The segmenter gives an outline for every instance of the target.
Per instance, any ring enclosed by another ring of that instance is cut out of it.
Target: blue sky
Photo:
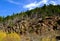
[[[11,15],[14,13],[22,12],[28,10],[34,9],[34,8],[43,6],[44,4],[48,5],[51,4],[55,5],[59,4],[60,6],[60,0],[0,0],[0,16],[4,16]]]

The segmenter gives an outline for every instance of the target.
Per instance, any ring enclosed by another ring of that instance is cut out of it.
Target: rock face
[[[40,41],[41,40],[41,41],[44,41],[44,39],[48,38],[47,39],[50,39],[50,40],[46,40],[46,41],[50,41],[51,40],[51,41],[53,41],[53,39],[52,38],[54,37],[54,40],[56,36],[60,36],[60,17],[59,16],[50,16],[50,17],[45,17],[44,19],[42,18],[41,17],[37,18],[37,17],[31,19],[30,17],[21,20],[18,20],[13,23],[13,26],[10,26],[9,24],[8,25],[7,24],[0,24],[0,29],[3,30],[4,32],[9,33],[13,32],[13,33],[16,32],[17,34],[21,35],[21,37],[22,38],[21,41],[28,41],[29,40],[29,41]],[[42,38],[45,37],[45,38]],[[25,38],[23,39],[23,38]],[[24,40],[25,39],[25,40]],[[52,40],[51,39],[52,39]]]

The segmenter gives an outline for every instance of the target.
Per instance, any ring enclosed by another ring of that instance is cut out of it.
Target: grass
[[[41,39],[43,40],[41,41],[56,41],[55,37],[51,38],[47,37],[45,37]]]
[[[0,41],[20,41],[20,36],[19,35],[15,33],[7,34],[4,32],[0,31]]]
[[[21,39],[20,35],[19,35],[15,33],[6,34],[5,32],[1,31],[0,32],[0,41],[21,41]],[[54,38],[44,37],[39,41],[56,41],[55,36]],[[30,41],[29,39],[28,41]]]
[[[6,37],[6,33],[5,32],[1,32],[0,30],[0,41],[1,41]]]

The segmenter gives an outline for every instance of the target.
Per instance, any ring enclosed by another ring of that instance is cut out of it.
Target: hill
[[[55,41],[54,39],[56,38],[57,36],[60,36],[60,5],[52,5],[50,4],[50,5],[47,5],[48,6],[44,5],[43,7],[37,7],[38,8],[32,9],[32,10],[28,10],[26,12],[17,13],[17,14],[15,14],[13,13],[13,15],[10,16],[7,16],[7,17],[0,17],[0,32],[2,30],[3,32],[6,32],[7,34],[10,34],[10,33],[17,33],[18,35],[21,35],[21,37],[22,38],[21,41],[25,41],[30,39],[30,41],[40,41],[41,40],[41,41],[44,41],[44,39],[48,39],[48,40],[45,40],[45,41],[50,41],[50,40],[53,41],[54,40]],[[28,37],[28,39],[24,40],[25,38],[24,37]],[[44,38],[41,40],[41,38]],[[49,39],[51,39],[49,40]],[[39,39],[40,39],[40,40]],[[51,40],[52,39],[52,40]]]

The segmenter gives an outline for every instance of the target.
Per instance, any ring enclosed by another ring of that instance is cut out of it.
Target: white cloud
[[[57,5],[57,3],[53,1],[51,1],[51,4],[56,5]]]
[[[40,6],[44,4],[48,5],[51,4],[55,5],[58,4],[54,1],[46,0],[42,0],[39,2],[34,1],[36,2],[34,2],[23,6],[23,8],[28,9],[30,10]]]
[[[12,3],[18,5],[21,3],[17,2],[16,2],[12,0],[6,0],[10,3]]]
[[[37,2],[36,1],[33,3],[31,3],[24,6],[24,8],[28,8],[30,10],[38,6]]]
[[[48,1],[49,0],[42,0],[42,1],[45,5]]]
[[[43,0],[39,2],[34,1],[36,2],[34,2],[23,6],[23,8],[26,8],[30,10],[40,6],[42,4],[46,4],[48,0]]]

